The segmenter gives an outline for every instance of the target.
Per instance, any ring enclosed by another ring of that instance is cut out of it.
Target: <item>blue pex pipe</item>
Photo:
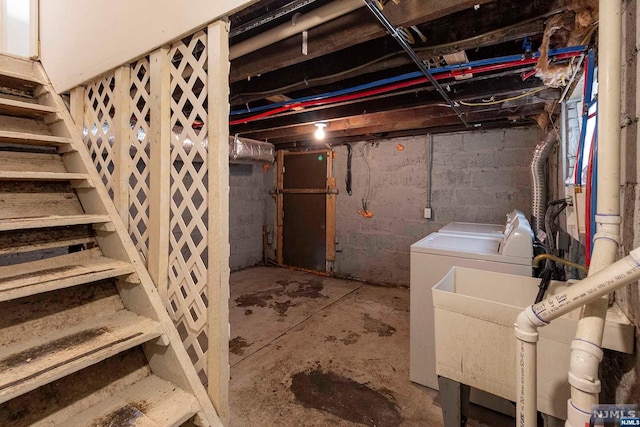
[[[583,102],[584,103],[581,132],[578,147],[578,157],[576,166],[577,170],[576,181],[575,186],[582,186],[582,172],[584,156],[585,156],[584,150],[588,117],[589,115],[589,109],[593,103],[593,95],[592,91],[593,87],[593,82],[595,71],[595,53],[593,49],[590,49],[588,53],[588,61],[587,74],[585,80],[585,96]]]
[[[424,76],[423,72],[417,71],[396,76],[336,91],[279,102],[257,107],[231,111],[229,115],[237,115],[260,112],[292,104],[325,99],[357,92]],[[513,55],[502,57],[473,61],[462,64],[458,64],[429,69],[432,75],[480,66],[499,64],[518,61],[529,58],[536,58],[540,56],[539,51],[529,56],[525,55]],[[584,52],[586,46],[575,46],[550,50],[549,57],[569,53],[579,53]]]

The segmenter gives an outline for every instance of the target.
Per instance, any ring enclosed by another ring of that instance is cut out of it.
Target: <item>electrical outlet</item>
[[[428,207],[424,209],[424,219],[432,219],[432,209],[429,207]]]

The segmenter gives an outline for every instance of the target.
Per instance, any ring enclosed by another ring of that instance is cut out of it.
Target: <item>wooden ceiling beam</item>
[[[232,126],[229,131],[233,134],[238,133],[244,135],[257,131],[278,130],[295,127],[320,121],[329,121],[342,117],[347,117],[390,110],[398,108],[403,109],[414,107],[425,107],[442,104],[442,99],[431,88],[427,87],[422,90],[380,99],[371,100],[343,105],[323,106],[281,116]],[[473,81],[457,82],[456,86],[451,86],[452,90],[451,97],[456,101],[468,101],[484,99],[492,96],[496,99],[503,99],[518,95],[541,86],[541,82],[536,78],[522,82],[519,76],[508,76],[479,82]],[[538,94],[538,96],[558,97],[557,90],[550,89]]]
[[[386,32],[369,11],[364,7],[353,12],[308,30],[308,38],[307,55],[301,54],[301,37],[294,36],[232,61],[230,81],[234,82],[325,55],[357,44],[365,40],[384,36]],[[384,13],[395,26],[409,26],[430,21],[480,4],[487,3],[492,0],[450,0],[446,2],[436,2],[420,0],[403,0],[398,5],[390,4],[385,8]]]
[[[417,50],[417,54],[425,60],[442,54],[469,49],[474,49],[512,41],[542,33],[544,28],[544,18],[535,21],[526,23],[513,27],[502,29],[470,39],[444,45],[423,47]],[[338,74],[334,77],[329,76],[325,79],[317,80],[312,78],[300,83],[298,87],[285,90],[284,93],[299,89],[307,90],[319,86],[336,83],[342,80],[396,68],[412,63],[411,59],[402,51],[398,52],[387,59],[372,63],[366,67],[356,68],[351,72]],[[304,73],[299,70],[282,70],[278,76],[278,83],[282,86],[288,85],[287,81],[296,83]],[[233,105],[241,105],[265,98],[264,93],[257,94],[237,95],[233,96]],[[272,81],[268,82],[252,85],[251,92],[267,92],[275,86]]]
[[[411,109],[363,115],[331,121],[326,129],[328,139],[380,133],[394,132],[418,129],[426,129],[454,125],[460,122],[459,118],[446,107],[435,107],[419,107]],[[480,111],[471,109],[467,110],[465,116],[470,123],[474,124],[501,119],[527,117],[544,111],[545,101],[512,108],[488,108]],[[288,129],[284,132],[272,131],[258,132],[247,135],[253,139],[266,140],[275,144],[312,139],[315,128],[311,124],[292,129]]]

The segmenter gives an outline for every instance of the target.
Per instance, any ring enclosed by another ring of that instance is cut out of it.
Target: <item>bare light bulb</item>
[[[319,140],[323,140],[325,138],[326,134],[324,128],[328,125],[325,123],[316,123],[315,125],[317,128],[314,134],[315,138]]]

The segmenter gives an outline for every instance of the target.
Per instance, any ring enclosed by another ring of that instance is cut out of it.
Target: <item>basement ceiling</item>
[[[437,81],[446,96],[442,96],[396,39],[392,36],[362,0],[362,7],[309,29],[306,34],[297,34],[232,60],[230,76],[230,134],[271,142],[281,147],[305,145],[312,141],[316,123],[325,122],[328,142],[336,143],[461,130],[531,125],[542,112],[552,110],[582,63],[582,52],[550,56],[551,66],[562,70],[563,76],[555,88],[546,86],[535,74],[536,60],[548,22],[555,19],[557,29],[547,35],[550,50],[578,44],[570,33],[586,7],[582,41],[587,43],[594,37],[589,29],[598,18],[586,1],[453,0],[440,2],[421,0],[374,0],[392,27],[402,29],[399,34]],[[262,37],[270,28],[292,25],[319,8],[345,0],[262,0],[231,17],[230,50],[243,41]]]

